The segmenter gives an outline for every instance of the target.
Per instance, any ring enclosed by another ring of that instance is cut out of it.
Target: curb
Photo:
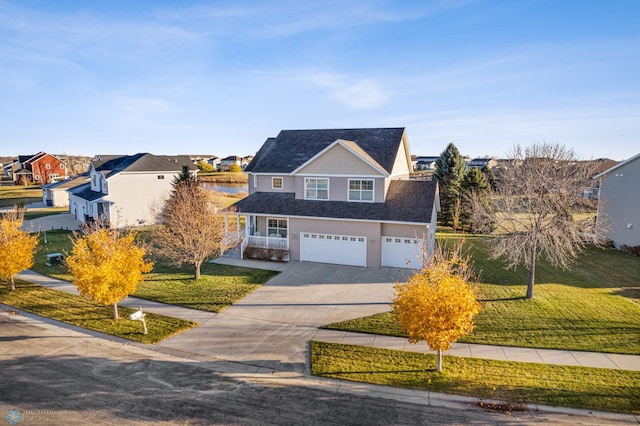
[[[615,413],[573,408],[548,406],[536,404],[524,404],[520,406],[514,406],[505,401],[485,399],[467,396],[392,387],[388,386],[317,377],[306,374],[269,369],[255,365],[216,358],[195,353],[136,342],[85,329],[24,311],[4,304],[0,304],[0,315],[7,316],[32,325],[49,329],[63,329],[90,337],[99,338],[109,344],[119,345],[163,354],[193,362],[218,362],[213,369],[223,374],[259,382],[302,386],[336,393],[363,394],[374,397],[419,405],[457,409],[491,411],[490,406],[496,406],[495,413],[522,413],[531,416],[535,413],[557,414],[636,424],[640,424],[640,415]],[[9,313],[14,310],[18,315]]]

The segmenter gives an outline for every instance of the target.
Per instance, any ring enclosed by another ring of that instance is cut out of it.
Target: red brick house
[[[13,181],[21,183],[32,182],[38,184],[46,184],[67,178],[67,170],[66,163],[62,160],[55,156],[44,152],[39,152],[38,154],[32,155],[25,155],[19,156],[20,169],[13,173]]]

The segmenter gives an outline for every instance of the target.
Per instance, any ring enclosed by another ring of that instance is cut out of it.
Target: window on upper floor
[[[288,223],[287,219],[267,218],[267,235],[270,237],[279,237],[286,238],[288,229]]]
[[[51,164],[47,163],[46,165],[45,163],[45,168],[48,169],[52,168],[51,167]]]
[[[96,179],[96,175],[93,175],[92,178],[92,187],[96,187],[97,186]]]
[[[64,164],[60,164],[60,169],[64,169]]]
[[[272,189],[283,189],[283,178],[281,177],[272,177]]]
[[[359,201],[370,202],[374,201],[374,181],[371,179],[349,179],[348,184],[349,188],[348,191],[348,201]]]
[[[312,200],[329,200],[329,178],[305,178],[305,199]]]

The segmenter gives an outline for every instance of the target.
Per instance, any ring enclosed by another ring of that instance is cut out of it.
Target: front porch
[[[288,218],[261,218],[255,215],[246,215],[244,218],[244,236],[241,241],[240,248],[240,253],[241,259],[248,257],[256,259],[282,261],[288,260],[289,255]]]

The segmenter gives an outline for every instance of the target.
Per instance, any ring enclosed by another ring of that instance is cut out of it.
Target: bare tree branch
[[[567,268],[573,259],[581,253],[584,238],[584,226],[573,218],[577,207],[581,205],[584,191],[592,185],[590,181],[594,166],[592,162],[578,160],[574,152],[560,145],[542,143],[523,148],[517,145],[509,155],[510,162],[500,170],[496,191],[488,196],[484,194],[472,194],[469,200],[472,206],[472,215],[475,228],[495,235],[491,240],[492,258],[504,258],[511,269],[523,263],[528,271],[527,298],[533,298],[533,288],[535,281],[535,268],[537,259],[543,257],[556,267]]]

